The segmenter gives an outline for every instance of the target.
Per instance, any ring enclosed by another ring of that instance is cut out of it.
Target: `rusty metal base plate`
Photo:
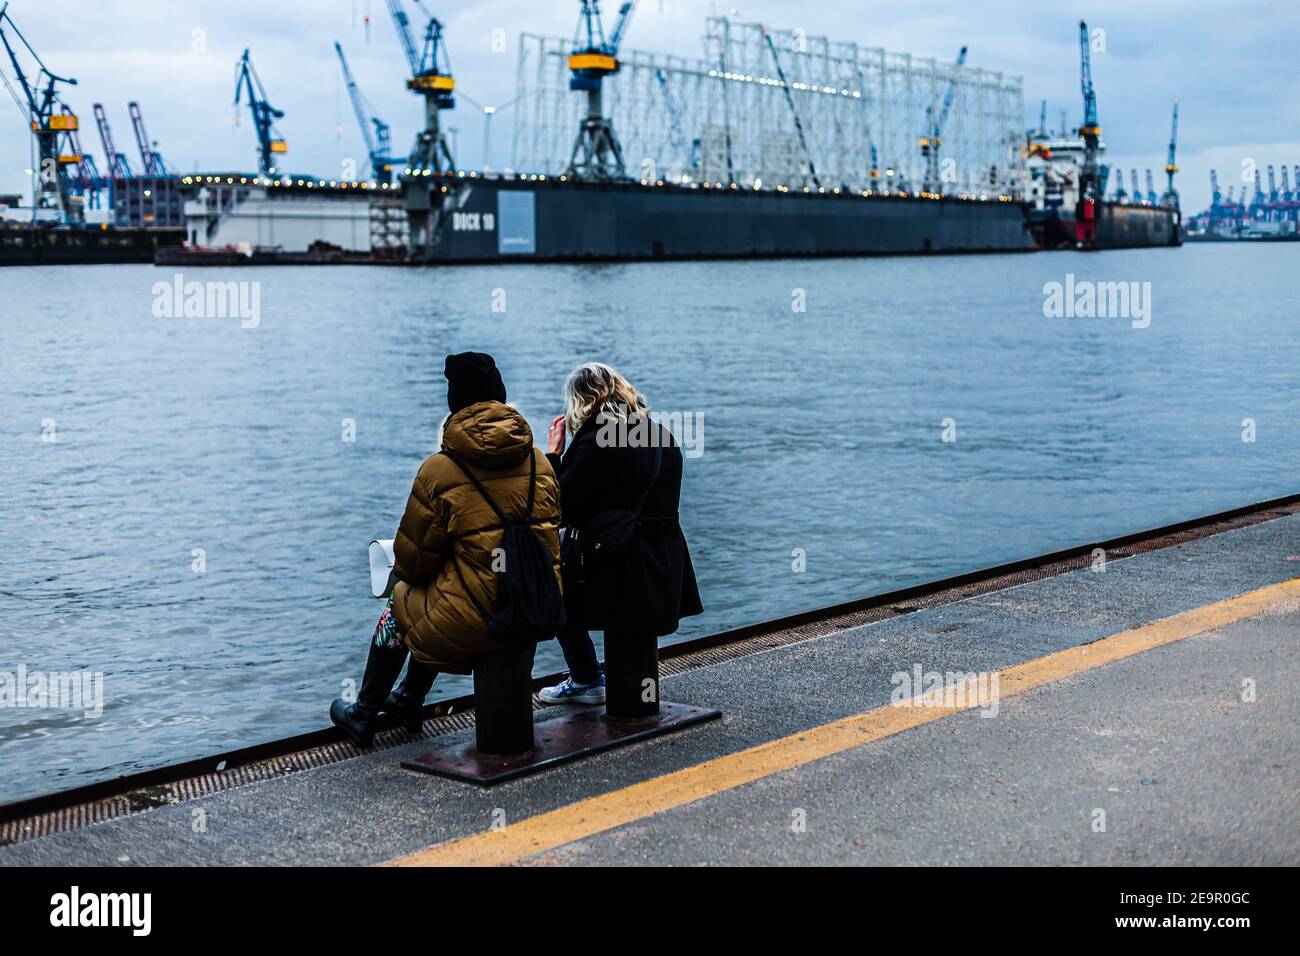
[[[512,756],[488,756],[476,752],[472,734],[456,734],[439,747],[401,762],[403,768],[486,785],[526,775],[591,754],[660,735],[720,717],[720,711],[684,704],[660,701],[660,713],[651,719],[632,721],[606,720],[602,706],[587,707],[537,722],[534,730],[535,746],[532,751]]]

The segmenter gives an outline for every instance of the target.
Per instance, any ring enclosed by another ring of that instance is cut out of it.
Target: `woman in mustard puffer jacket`
[[[501,647],[489,634],[481,609],[492,609],[495,597],[494,550],[501,547],[504,530],[500,519],[462,470],[447,455],[435,454],[425,461],[418,472],[394,542],[396,587],[373,637],[357,702],[333,701],[330,718],[360,746],[371,745],[376,717],[382,712],[395,713],[412,732],[420,731],[423,702],[437,672],[470,673],[473,660]],[[527,510],[531,468],[537,469],[531,526],[552,556],[555,574],[559,578],[560,489],[549,461],[534,444],[530,426],[517,410],[506,404],[506,390],[491,355],[464,352],[446,359],[450,416],[443,425],[441,446],[452,452],[473,472],[505,515],[519,521]],[[411,658],[403,684],[390,693],[409,651]]]

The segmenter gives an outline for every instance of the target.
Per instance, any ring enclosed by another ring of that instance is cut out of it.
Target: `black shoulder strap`
[[[448,457],[469,479],[503,524],[514,523],[501,510],[480,481],[469,469],[459,456],[449,449],[443,449],[442,453]],[[531,524],[535,496],[536,476],[536,451],[530,449],[530,473],[527,506],[522,523]]]

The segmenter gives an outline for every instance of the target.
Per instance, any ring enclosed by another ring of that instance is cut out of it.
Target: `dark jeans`
[[[576,621],[567,624],[557,637],[564,655],[571,677],[576,684],[592,684],[599,680],[601,672],[594,645],[586,628],[579,626]]]

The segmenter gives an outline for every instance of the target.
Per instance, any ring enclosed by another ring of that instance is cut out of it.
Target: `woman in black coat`
[[[597,362],[576,367],[565,385],[565,414],[552,421],[548,434],[548,456],[560,481],[562,518],[566,531],[561,551],[568,624],[559,638],[571,674],[562,684],[542,690],[540,697],[546,703],[604,703],[604,680],[588,630],[603,630],[607,655],[633,643],[654,645],[659,637],[676,632],[680,619],[703,612],[687,545],[677,517],[684,456],[669,430],[650,419],[644,398],[615,370]],[[625,550],[613,560],[591,550],[597,537],[593,529],[607,523],[612,512],[636,512],[635,526]],[[566,431],[574,434],[566,452]]]

